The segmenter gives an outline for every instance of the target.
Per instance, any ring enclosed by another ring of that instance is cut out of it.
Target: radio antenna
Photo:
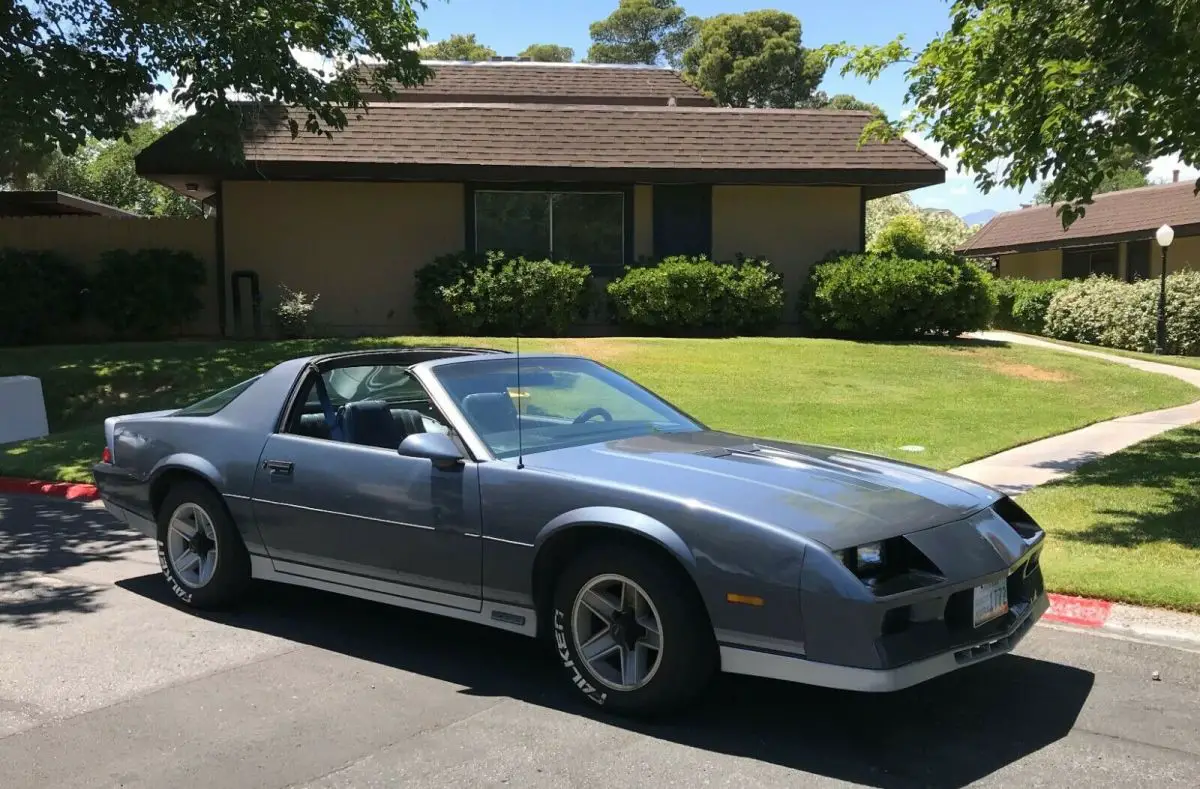
[[[521,408],[525,394],[521,385],[521,367],[520,344],[522,332],[524,297],[525,293],[524,272],[524,256],[518,256],[516,263],[519,283],[518,304],[518,322],[516,336],[516,374],[517,394],[516,401],[518,449],[518,469],[524,469],[523,456],[523,444]]]

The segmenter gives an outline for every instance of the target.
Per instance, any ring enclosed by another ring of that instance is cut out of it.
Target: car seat
[[[365,400],[348,403],[341,409],[340,417],[345,440],[349,443],[384,448],[397,449],[404,436],[398,428],[388,403],[377,400]]]
[[[517,429],[518,414],[510,396],[506,392],[471,393],[463,398],[463,409],[470,420],[474,422],[479,432],[487,434],[513,431]]]

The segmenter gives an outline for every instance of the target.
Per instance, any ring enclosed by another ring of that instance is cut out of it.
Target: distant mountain
[[[966,215],[962,217],[963,221],[969,226],[985,223],[1000,212],[986,208]]]

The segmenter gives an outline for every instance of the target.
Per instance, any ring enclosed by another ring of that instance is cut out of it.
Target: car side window
[[[303,383],[295,404],[285,423],[283,432],[326,440],[338,438],[344,442],[394,449],[410,434],[425,432],[452,433],[448,423],[414,375],[404,365],[371,365],[342,367],[324,371],[321,377],[333,416],[332,425],[322,402],[316,374],[311,372]]]

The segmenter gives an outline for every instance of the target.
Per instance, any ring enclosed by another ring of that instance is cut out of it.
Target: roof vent
[[[668,99],[667,105],[672,107],[677,106],[677,101],[676,97],[672,96]]]
[[[1180,170],[1179,169],[1175,169],[1174,171],[1173,169],[1173,182],[1178,182],[1179,180],[1180,174]]]

